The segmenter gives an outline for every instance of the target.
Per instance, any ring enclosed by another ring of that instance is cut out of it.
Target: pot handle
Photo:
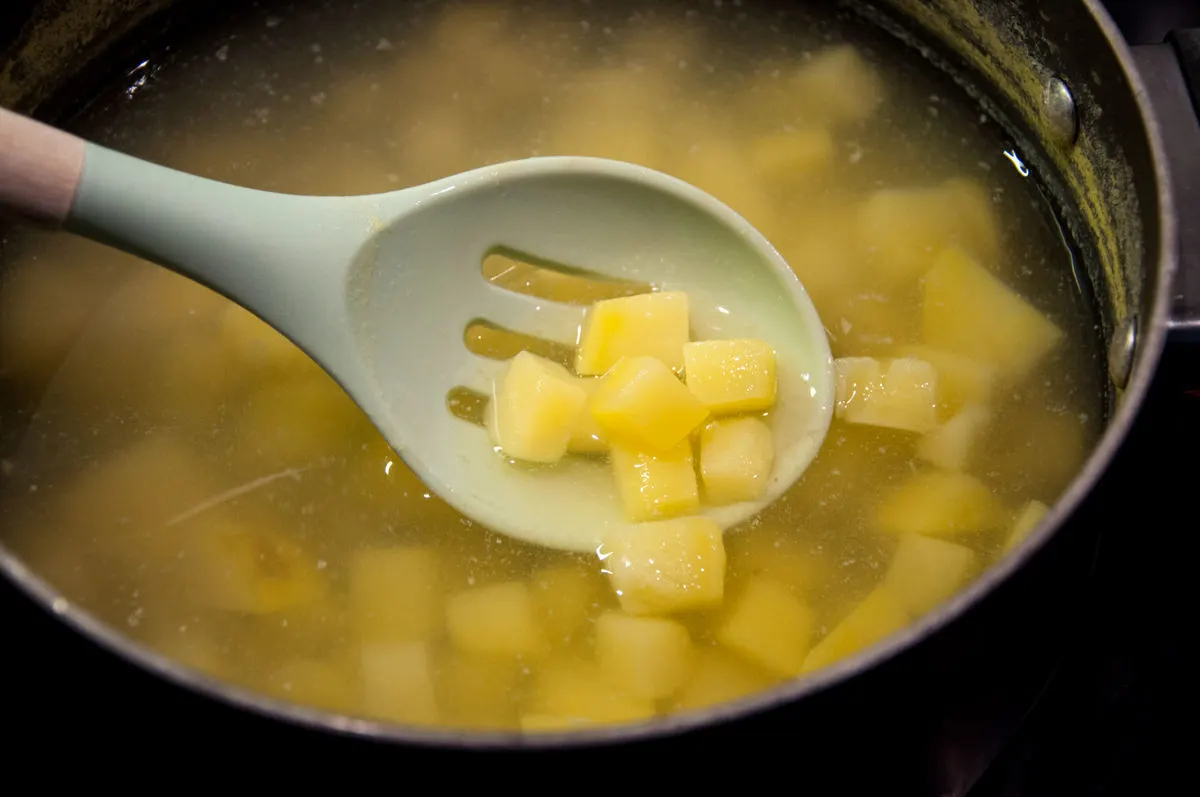
[[[1134,46],[1133,55],[1159,120],[1172,178],[1174,206],[1179,236],[1179,268],[1175,279],[1174,298],[1169,327],[1172,339],[1200,343],[1200,28],[1173,31],[1162,44]]]

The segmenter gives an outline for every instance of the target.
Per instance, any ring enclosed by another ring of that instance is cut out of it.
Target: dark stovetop
[[[1029,795],[1149,795],[1175,793],[1186,780],[1185,735],[1194,680],[1185,679],[1182,640],[1193,627],[1196,522],[1191,494],[1200,471],[1194,464],[1200,448],[1200,346],[1170,348],[1142,416],[1105,483],[1116,487],[1094,497],[1105,509],[1095,565],[1081,612],[1068,630],[1065,651],[1037,698],[1015,707],[1023,719],[999,755],[971,756],[971,748],[991,750],[991,714],[972,701],[965,714],[978,713],[946,731],[944,766],[949,771],[932,780],[948,783],[977,780],[971,797],[1025,797]],[[259,772],[287,780],[339,766],[334,747],[319,761],[291,746],[287,734],[258,733],[267,727],[150,679],[83,642],[27,604],[6,582],[0,582],[0,626],[5,642],[0,668],[6,688],[0,714],[10,729],[6,760],[8,771],[37,771],[44,780],[73,774],[70,762],[51,770],[47,759],[22,761],[17,756],[53,746],[60,760],[79,760],[85,752],[108,763],[107,771],[127,782],[175,783],[207,773],[228,778],[234,760],[256,760]],[[1170,26],[1200,23],[1197,0],[1151,2],[1109,0],[1117,18],[1132,39],[1156,42]],[[764,757],[803,782],[796,760],[804,751],[789,749],[787,739],[748,739],[745,751],[728,750],[730,757],[766,775]],[[388,785],[400,789],[417,774],[399,768]],[[979,685],[1004,699],[1003,686]],[[105,770],[89,769],[87,774],[103,783]],[[700,774],[706,762],[692,762],[688,769]],[[890,794],[910,793],[897,782]]]
[[[1106,510],[1090,592],[1066,654],[1012,742],[996,758],[971,793],[972,797],[1013,797],[1031,795],[1143,795],[1175,793],[1189,779],[1183,729],[1188,726],[1195,682],[1185,677],[1182,642],[1194,623],[1195,533],[1198,529],[1193,495],[1200,469],[1195,465],[1200,448],[1200,345],[1170,345],[1150,398],[1133,433],[1114,466],[1112,495],[1099,496]],[[1130,44],[1156,44],[1172,30],[1200,26],[1200,4],[1194,0],[1102,0]]]
[[[1114,465],[1113,494],[1099,497],[1106,510],[1090,592],[1065,656],[1012,742],[1000,754],[971,793],[972,797],[1002,797],[1036,795],[1146,795],[1174,793],[1184,780],[1186,762],[1183,730],[1192,718],[1184,713],[1195,682],[1185,676],[1182,643],[1194,625],[1196,516],[1194,511],[1195,457],[1200,448],[1200,347],[1170,346],[1151,397],[1134,432]]]

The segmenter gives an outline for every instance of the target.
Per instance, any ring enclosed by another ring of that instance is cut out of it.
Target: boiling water
[[[595,558],[537,549],[497,536],[453,511],[416,479],[331,381],[290,344],[226,301],[179,277],[72,237],[21,231],[8,235],[0,300],[0,369],[7,397],[0,533],[5,543],[72,600],[133,638],[201,670],[288,700],[399,722],[506,728],[547,712],[617,722],[735,698],[789,677],[717,641],[723,611],[681,615],[694,648],[686,679],[668,695],[632,705],[593,660],[593,621],[618,606]],[[967,467],[1013,517],[1032,499],[1051,504],[1079,467],[1102,424],[1103,400],[1093,321],[1078,293],[1058,228],[1007,139],[954,85],[897,44],[831,7],[780,8],[735,0],[699,4],[365,2],[244,7],[140,64],[80,117],[76,129],[108,146],[209,177],[274,191],[339,194],[385,191],[494,162],[533,155],[572,154],[628,159],[684,178],[722,198],[761,229],[801,275],[824,320],[835,356],[892,356],[921,341],[921,279],[878,281],[856,219],[874,192],[968,180],[998,235],[984,264],[1067,334],[1031,374],[1004,383],[991,398],[992,421]],[[818,640],[881,582],[898,540],[878,527],[877,508],[889,493],[924,471],[915,434],[835,421],[819,458],[785,498],[728,535],[727,596],[767,577],[813,611]],[[464,650],[445,633],[445,601],[461,592],[507,582],[523,584],[544,644],[537,650],[497,656]],[[507,288],[580,297],[580,287],[517,264],[491,262],[484,273]],[[1011,524],[954,537],[985,565],[1000,556]],[[476,327],[466,338],[478,350],[510,354],[524,343]],[[928,214],[967,212],[912,205],[912,225],[937,224]],[[369,564],[380,551],[401,551],[390,572]]]

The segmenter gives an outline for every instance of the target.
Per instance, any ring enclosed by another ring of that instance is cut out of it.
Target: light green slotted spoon
[[[631,164],[583,157],[543,157],[497,164],[394,192],[350,197],[297,196],[258,191],[200,178],[128,157],[0,108],[0,211],[76,233],[141,256],[208,286],[247,308],[295,342],[334,377],[372,420],[407,464],[441,497],[471,519],[515,538],[564,550],[593,551],[611,528],[625,524],[608,467],[583,459],[537,470],[513,466],[495,453],[483,429],[450,414],[447,393],[458,385],[486,392],[504,364],[474,355],[465,347],[464,330],[475,319],[569,345],[575,342],[584,309],[513,293],[489,283],[481,273],[481,259],[498,245],[607,276],[689,294],[693,328],[712,338],[759,337],[778,352],[779,401],[771,416],[776,455],[766,494],[758,501],[703,510],[727,529],[779,497],[808,467],[827,433],[833,406],[832,358],[821,321],[799,281],[767,240],[735,212],[704,192],[667,175]]]

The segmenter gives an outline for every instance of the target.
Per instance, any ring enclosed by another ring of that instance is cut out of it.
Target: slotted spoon
[[[341,384],[413,470],[442,498],[473,520],[513,537],[564,550],[593,551],[609,529],[625,523],[610,472],[602,462],[581,460],[540,468],[517,467],[495,454],[484,429],[455,417],[447,408],[447,394],[458,385],[486,392],[503,364],[470,353],[463,332],[474,320],[573,345],[584,309],[509,292],[483,279],[480,261],[499,246],[615,279],[641,282],[690,295],[693,333],[706,338],[759,337],[771,343],[778,355],[779,402],[770,414],[777,458],[762,500],[703,510],[726,528],[749,517],[783,493],[807,468],[827,432],[833,405],[830,350],[819,317],[798,279],[764,237],[728,207],[698,189],[669,176],[631,164],[581,157],[543,157],[497,164],[398,191],[368,196],[327,197],[275,194],[220,183],[137,160],[0,108],[0,211],[65,229],[140,256],[201,282],[249,309],[300,346]]]

